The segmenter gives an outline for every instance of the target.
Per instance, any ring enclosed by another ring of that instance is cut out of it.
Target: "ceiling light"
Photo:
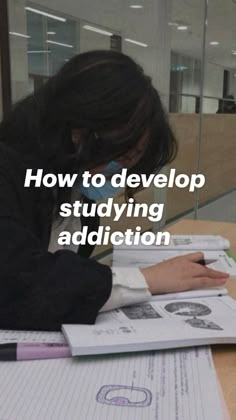
[[[84,25],[83,28],[87,30],[88,30],[101,34],[109,36],[112,36],[113,34],[114,33],[104,30],[103,30],[99,28],[89,25]]]
[[[66,22],[66,19],[49,13],[47,13],[41,10],[30,7],[25,7],[25,10],[30,11],[34,13],[38,14],[54,19],[62,22]]]
[[[47,43],[53,44],[69,48],[74,48],[74,46],[72,45],[58,42],[49,40],[46,40]]]
[[[144,47],[148,47],[148,45],[144,43],[134,40],[127,38],[125,38],[125,41],[128,42],[138,45]]]
[[[50,35],[56,35],[56,32],[52,31],[47,31],[47,34]]]
[[[232,55],[236,55],[236,51],[234,50],[232,50]]]
[[[134,4],[135,5],[131,5],[128,7],[135,9],[140,9],[144,7],[142,5]]]
[[[184,25],[180,25],[176,28],[179,30],[184,31],[188,30],[188,26]]]
[[[168,22],[168,25],[171,26],[176,26],[174,27],[179,26],[179,23],[175,22],[174,22]]]
[[[210,42],[210,45],[219,45],[219,42],[217,41],[214,41]]]
[[[30,54],[40,54],[47,53],[51,53],[51,50],[28,50],[27,53]]]
[[[32,38],[28,35],[27,35],[15,32],[9,32],[10,35],[19,36],[19,37],[28,38]]]
[[[236,74],[234,74],[234,77],[236,77]]]

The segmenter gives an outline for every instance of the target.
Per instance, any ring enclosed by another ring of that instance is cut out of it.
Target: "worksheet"
[[[196,420],[223,420],[223,409],[210,349],[205,347],[175,351],[147,352],[148,353],[86,358],[61,359],[21,362],[0,362],[0,382],[1,386],[0,401],[0,420],[96,420]]]

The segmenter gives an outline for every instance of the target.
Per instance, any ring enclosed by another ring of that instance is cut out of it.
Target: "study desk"
[[[221,345],[219,346],[213,346],[213,356],[216,368],[231,419],[236,420],[236,345]],[[209,221],[189,220],[186,219],[169,226],[165,230],[169,231],[172,234],[212,234],[221,235],[230,240],[232,252],[236,255],[236,223],[230,223]],[[236,299],[236,279],[228,281],[226,286],[228,289],[231,296]]]

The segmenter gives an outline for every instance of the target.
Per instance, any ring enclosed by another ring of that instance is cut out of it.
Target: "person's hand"
[[[149,288],[150,293],[154,295],[163,293],[178,292],[194,289],[223,286],[229,276],[228,274],[208,268],[196,263],[204,257],[203,253],[199,252],[191,254],[177,257],[167,260],[152,266],[140,269],[145,278]]]

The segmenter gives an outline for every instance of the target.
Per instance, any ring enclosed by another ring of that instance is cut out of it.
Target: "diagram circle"
[[[204,316],[208,315],[212,312],[210,308],[207,306],[203,304],[194,302],[181,301],[179,302],[172,302],[166,305],[165,308],[169,313],[172,313],[176,315],[183,316]]]

